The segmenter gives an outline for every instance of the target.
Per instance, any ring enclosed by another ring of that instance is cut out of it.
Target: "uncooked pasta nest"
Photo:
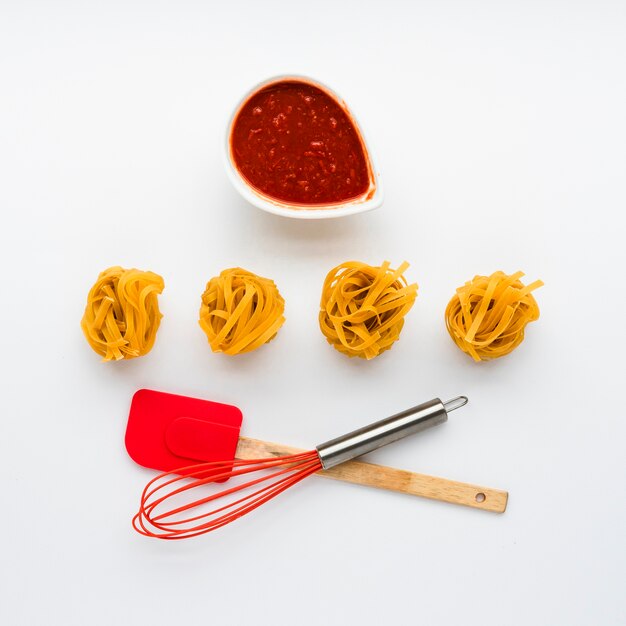
[[[230,268],[222,271],[218,277],[211,278],[202,297],[199,324],[207,336],[211,349],[215,352],[222,352],[232,355],[253,351],[273,339],[284,322],[284,301],[273,281],[259,276],[242,268]]]
[[[153,346],[162,316],[158,306],[158,295],[165,289],[162,277],[152,272],[113,266],[102,272],[88,294],[87,303],[81,324],[85,337],[94,351],[103,357],[103,361],[130,359],[147,354]]]
[[[357,356],[368,360],[391,348],[393,343],[398,340],[404,324],[404,317],[414,304],[418,288],[417,284],[408,285],[403,273],[410,265],[405,262],[394,271],[387,260],[379,268],[355,261],[350,261],[337,266],[328,273],[323,286],[319,317],[320,328],[329,343],[337,350],[351,357]]]
[[[525,274],[521,271],[508,275],[499,270],[489,276],[477,276],[457,289],[456,293],[447,306],[445,316],[448,332],[458,347],[477,361],[491,360],[509,354],[523,341],[525,328],[528,323],[537,320],[540,314],[539,308],[531,292],[544,284],[539,279],[526,287],[519,279]]]

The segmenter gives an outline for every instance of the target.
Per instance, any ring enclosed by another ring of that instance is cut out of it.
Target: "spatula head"
[[[125,439],[126,448],[131,458],[140,465],[165,472],[201,462],[234,460],[242,421],[242,413],[236,406],[146,389],[141,389],[134,394],[131,404]]]

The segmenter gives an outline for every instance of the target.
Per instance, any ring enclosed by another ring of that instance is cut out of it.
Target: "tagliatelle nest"
[[[259,276],[240,267],[223,270],[218,277],[211,278],[202,297],[199,324],[207,336],[211,349],[215,352],[222,352],[232,355],[253,351],[273,339],[284,322],[284,301],[273,281]]]
[[[128,359],[146,355],[153,347],[162,316],[158,306],[158,295],[164,290],[164,282],[161,276],[154,273],[133,269],[123,269],[117,265],[102,272],[88,294],[87,303],[81,324],[85,337],[94,351],[103,357],[104,361]]]
[[[537,320],[540,314],[539,307],[531,292],[544,284],[539,279],[526,287],[519,279],[525,274],[520,271],[509,276],[500,270],[489,276],[477,276],[458,289],[446,308],[445,316],[448,332],[458,347],[477,361],[489,360],[509,354],[523,341],[525,328],[528,323]]]
[[[404,324],[404,317],[414,304],[418,288],[417,284],[408,285],[403,273],[410,265],[405,262],[395,270],[390,269],[390,263],[386,261],[379,268],[355,261],[341,264],[329,272],[323,285],[319,317],[320,328],[329,343],[337,350],[351,357],[356,356],[370,360],[391,347],[398,339]]]

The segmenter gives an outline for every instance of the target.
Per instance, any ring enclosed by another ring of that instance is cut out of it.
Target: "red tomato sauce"
[[[287,203],[307,205],[340,203],[364,195],[370,188],[372,177],[363,142],[355,125],[341,105],[322,89],[305,82],[290,80],[268,85],[252,95],[244,104],[235,118],[230,137],[232,158],[239,172],[251,186],[265,195]]]

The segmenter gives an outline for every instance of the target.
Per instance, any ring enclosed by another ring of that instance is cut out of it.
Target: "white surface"
[[[449,3],[228,2],[36,3],[3,1],[0,10],[0,176],[3,358],[0,429],[1,488],[0,624],[369,624],[624,625],[625,532],[624,275],[626,10],[623,2]],[[235,403],[245,411],[245,434],[306,446],[436,395],[468,394],[471,404],[438,429],[380,451],[373,457],[388,464],[510,490],[509,510],[502,516],[312,478],[252,516],[203,539],[174,543],[149,541],[129,528],[141,489],[152,473],[133,465],[122,442],[131,393],[144,386]],[[270,216],[246,205],[229,184],[221,161],[222,124],[234,99],[258,79],[281,70],[308,73],[328,81],[354,104],[376,152],[387,190],[385,206],[377,212],[335,221],[302,223]],[[370,363],[350,361],[328,347],[317,329],[316,313],[323,276],[336,263],[354,258],[371,262],[408,260],[421,291],[394,350]],[[543,314],[516,353],[500,361],[477,366],[447,338],[441,314],[454,288],[473,275],[502,268],[546,281],[537,296]],[[151,355],[131,362],[105,365],[88,348],[78,327],[87,291],[101,269],[113,264],[151,269],[164,274],[163,324]],[[287,322],[272,345],[234,360],[210,352],[196,321],[200,295],[209,276],[236,264],[276,279],[287,303]]]

